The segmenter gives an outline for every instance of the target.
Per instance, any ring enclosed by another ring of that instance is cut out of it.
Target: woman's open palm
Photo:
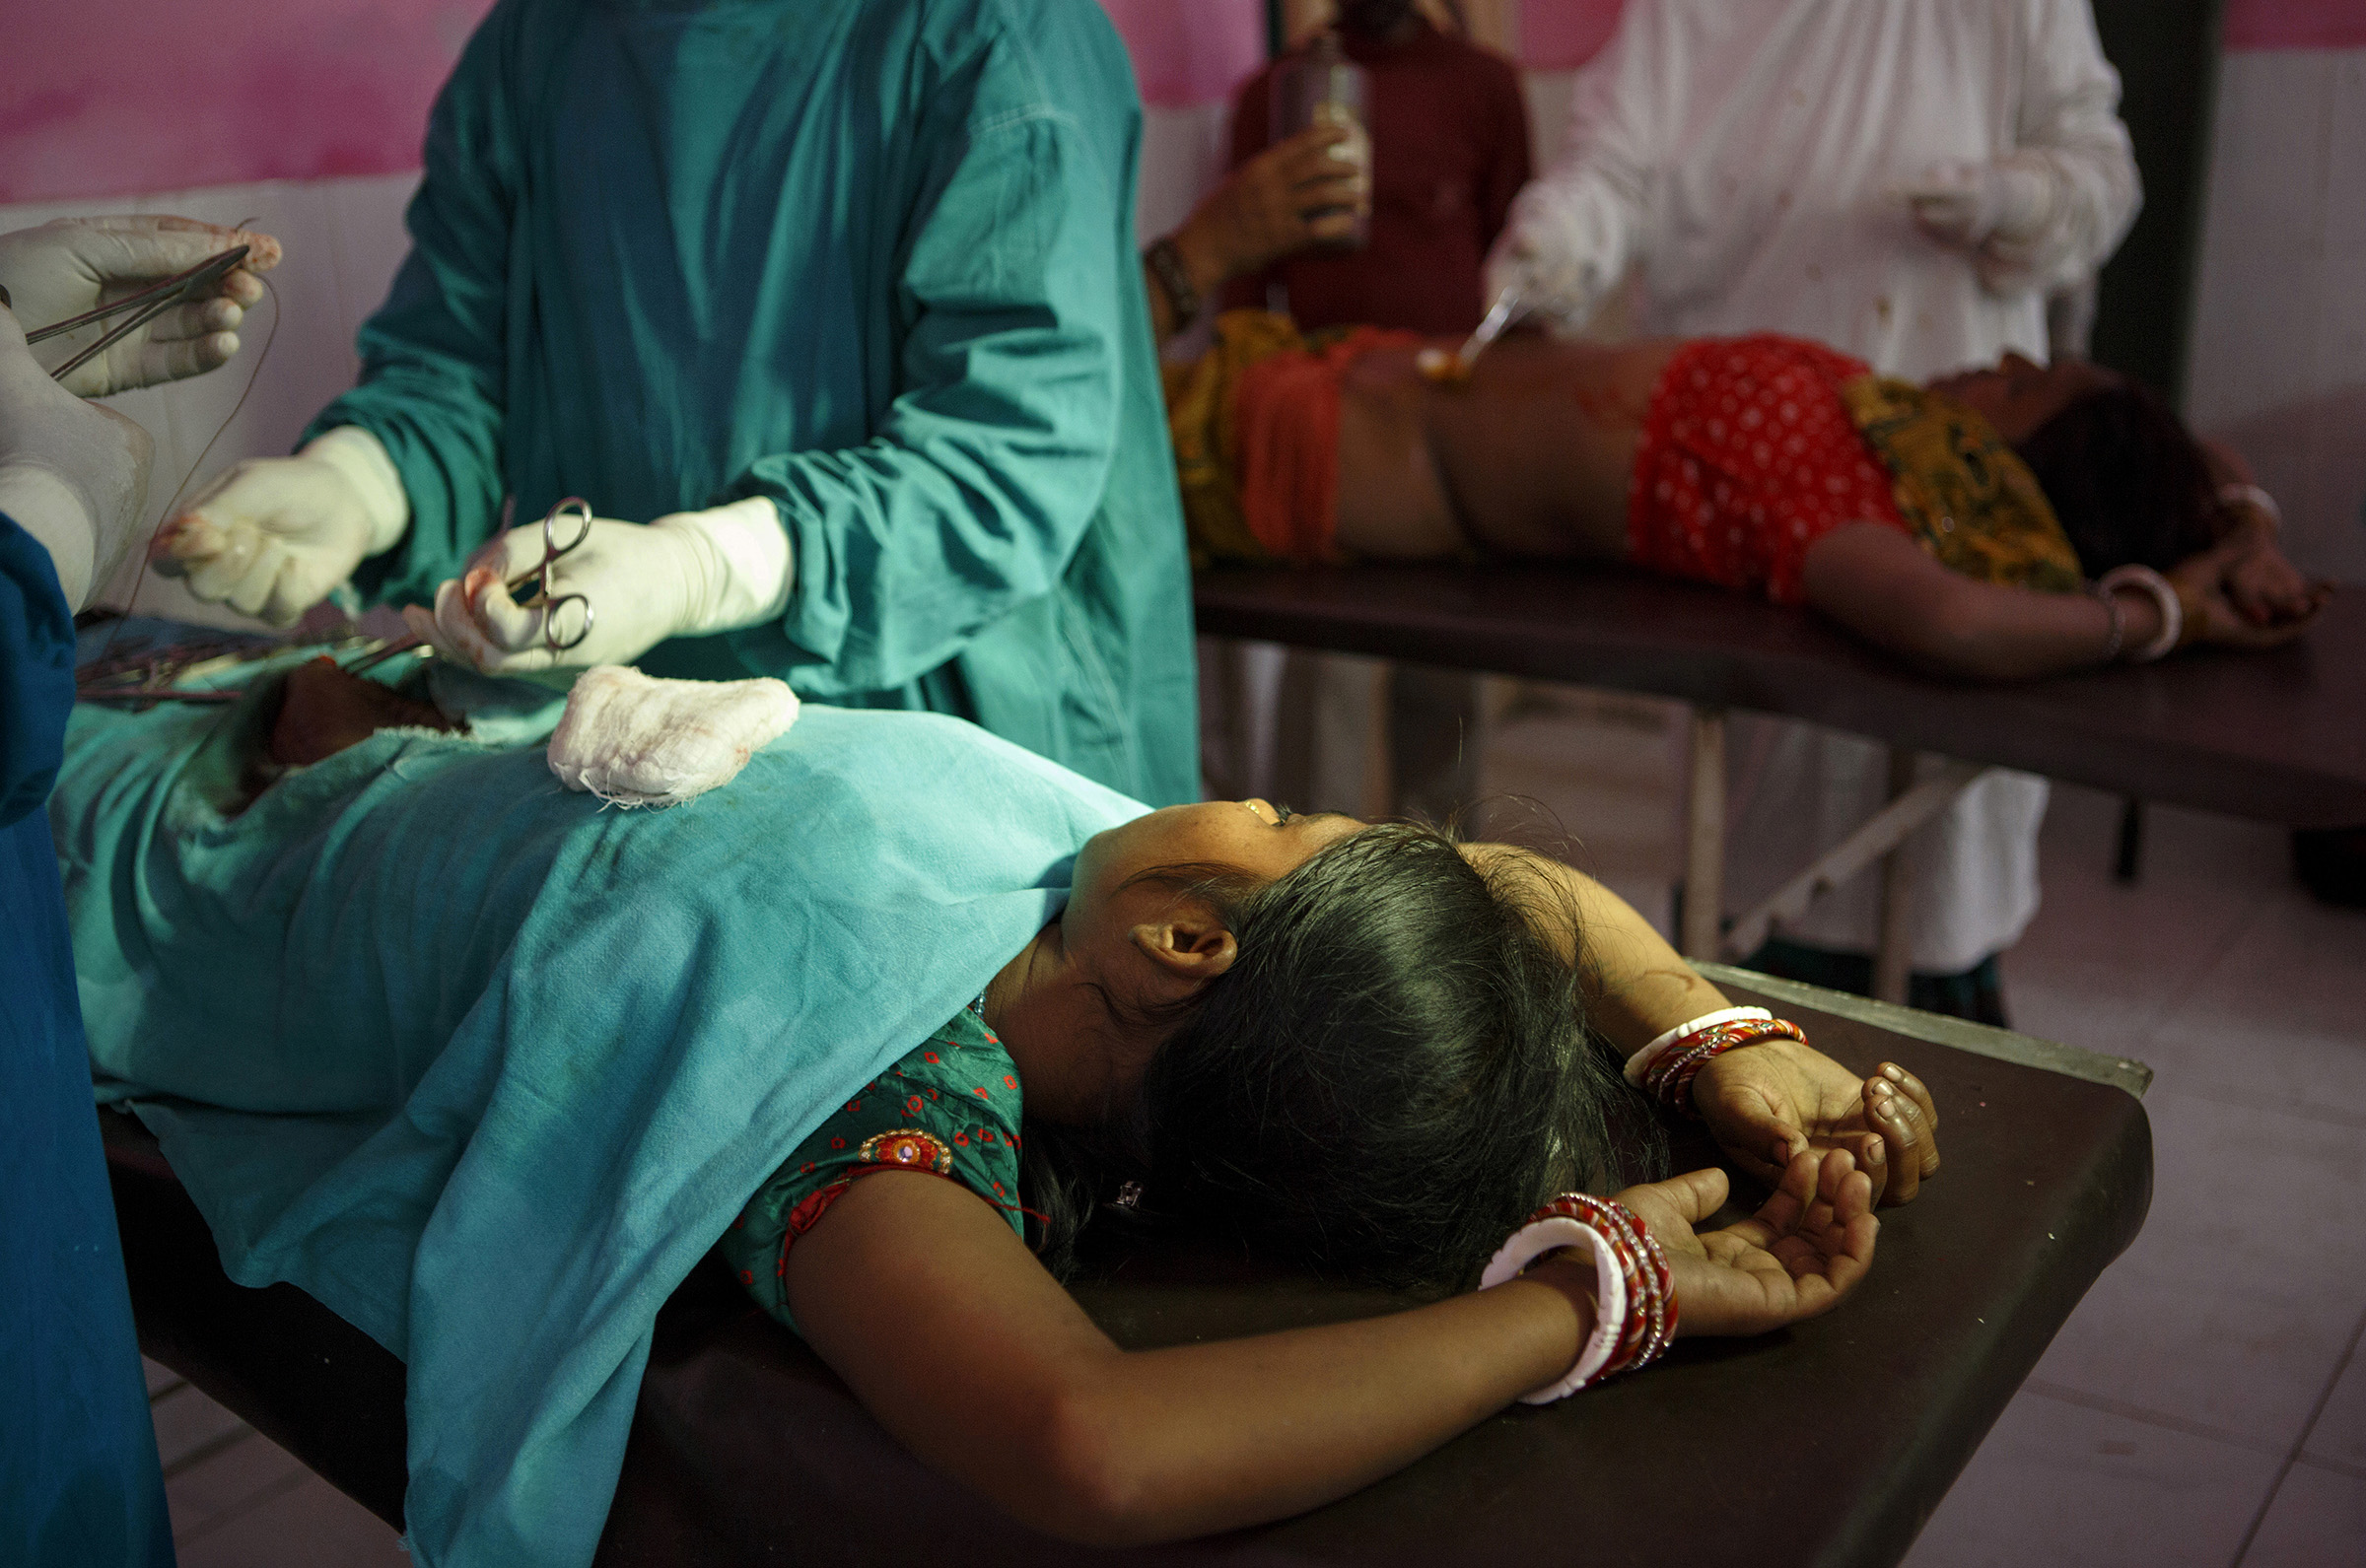
[[[1626,1190],[1616,1196],[1640,1216],[1669,1259],[1679,1306],[1680,1335],[1750,1335],[1826,1313],[1854,1287],[1871,1263],[1878,1229],[1870,1183],[1844,1149],[1800,1152],[1787,1165],[1774,1192],[1752,1219],[1719,1230],[1700,1232],[1695,1229],[1725,1201],[1729,1182],[1722,1171],[1711,1168]]]
[[[1771,1039],[1715,1057],[1693,1080],[1692,1103],[1726,1155],[1748,1175],[1773,1187],[1799,1152],[1839,1147],[1849,1151],[1870,1181],[1877,1203],[1909,1202],[1940,1166],[1937,1108],[1932,1094],[1914,1075],[1890,1061],[1863,1078],[1800,1042]]]

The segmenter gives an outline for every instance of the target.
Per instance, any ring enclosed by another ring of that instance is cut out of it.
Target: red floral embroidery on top
[[[796,1239],[810,1230],[831,1204],[852,1186],[852,1177],[832,1183],[814,1192],[799,1202],[787,1215],[786,1226],[776,1258],[776,1278],[785,1276],[786,1258]],[[744,1270],[742,1283],[748,1282]]]
[[[981,1033],[958,1018],[951,1027],[905,1058],[916,1068],[924,1060],[931,1065],[926,1073],[897,1065],[882,1071],[832,1114],[837,1119],[813,1130],[804,1149],[815,1158],[795,1157],[773,1180],[801,1190],[791,1171],[808,1181],[819,1173],[825,1185],[799,1197],[780,1193],[785,1208],[771,1208],[780,1230],[765,1236],[752,1205],[726,1238],[734,1273],[760,1275],[764,1252],[771,1251],[775,1281],[757,1292],[769,1312],[787,1319],[780,1293],[789,1250],[862,1177],[881,1170],[921,1172],[955,1182],[1009,1213],[1026,1215],[1011,1170],[995,1168],[1018,1156],[1021,1141],[1013,1130],[946,1119],[941,1126],[931,1125],[939,1110],[949,1111],[962,1089],[932,1080],[951,1076],[953,1053],[991,1048],[976,1037]],[[1015,1108],[1015,1097],[999,1102],[991,1083],[998,1076],[1013,1092],[1019,1087],[1008,1057],[998,1054],[984,1065],[985,1079],[967,1092],[986,1103],[988,1119]],[[892,1116],[906,1125],[871,1135],[870,1128]]]
[[[851,1184],[851,1180],[842,1180],[830,1184],[809,1194],[793,1208],[787,1216],[788,1231],[793,1235],[800,1235],[810,1230],[826,1209]]]

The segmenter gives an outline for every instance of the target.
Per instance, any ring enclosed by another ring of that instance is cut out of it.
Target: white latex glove
[[[505,584],[539,570],[546,549],[541,521],[512,528],[472,557],[462,578],[440,583],[433,612],[416,605],[404,608],[405,622],[443,654],[488,674],[520,674],[555,668],[630,663],[661,641],[731,630],[779,617],[786,605],[793,578],[788,536],[770,500],[756,496],[705,511],[672,513],[646,525],[595,517],[586,542],[559,559],[552,573],[552,597],[582,593],[593,610],[591,633],[573,648],[554,652],[545,641],[543,608],[522,608],[517,599],[533,597],[537,583],[523,584],[515,598]],[[583,629],[578,610],[560,608],[557,630],[562,642]],[[560,542],[572,537],[578,523],[561,521]]]
[[[42,542],[49,552],[68,602],[79,611],[95,587],[108,579],[133,540],[145,498],[152,447],[147,431],[115,411],[83,401],[51,378],[28,346],[15,313],[0,307],[0,510]]]
[[[162,216],[59,219],[0,237],[0,285],[9,292],[18,320],[28,330],[36,330],[138,291],[242,243],[251,247],[245,262],[226,275],[215,296],[167,310],[72,374],[63,383],[69,391],[89,398],[204,373],[224,363],[237,353],[244,310],[260,300],[264,289],[255,275],[278,264],[281,244],[271,236]],[[35,352],[46,367],[61,364],[108,329],[104,322],[41,344]]]
[[[2053,216],[2053,182],[2044,166],[2015,157],[1991,163],[1945,161],[1933,165],[1902,192],[1923,233],[1942,243],[1974,250],[1999,240],[2007,245],[2037,238]]]
[[[1507,289],[1519,288],[1522,315],[1541,316],[1564,327],[1578,327],[1591,318],[1616,279],[1609,276],[1590,238],[1580,232],[1583,222],[1576,214],[1556,212],[1549,204],[1532,204],[1500,237],[1487,260],[1484,271],[1485,303],[1492,305]]]
[[[161,575],[184,578],[191,594],[281,626],[290,625],[343,581],[364,559],[392,547],[408,523],[408,503],[397,472],[376,437],[356,427],[342,427],[319,436],[295,457],[250,459],[238,463],[161,528],[150,558]]]

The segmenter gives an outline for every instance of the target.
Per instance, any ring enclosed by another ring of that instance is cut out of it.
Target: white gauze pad
[[[589,668],[576,682],[547,750],[548,766],[565,786],[624,807],[678,804],[730,782],[744,767],[753,751],[785,732],[797,718],[800,701],[782,680],[763,678],[730,682],[655,679],[627,666],[605,665]]]

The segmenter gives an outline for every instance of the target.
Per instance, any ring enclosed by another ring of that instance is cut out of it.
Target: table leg
[[[1883,857],[1877,945],[1872,982],[1873,998],[1903,1004],[1908,998],[1913,943],[1911,900],[1905,845],[1903,841]],[[1919,755],[1909,748],[1892,747],[1889,754],[1888,799],[1895,803],[1914,787]]]
[[[1713,960],[1718,958],[1725,822],[1725,715],[1722,709],[1694,708],[1691,718],[1686,868],[1680,948],[1687,958]]]

